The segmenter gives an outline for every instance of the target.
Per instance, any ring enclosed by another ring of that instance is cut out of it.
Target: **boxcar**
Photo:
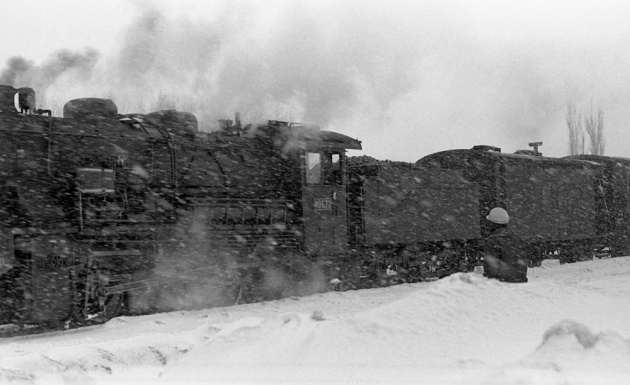
[[[536,155],[502,153],[499,148],[488,146],[476,146],[471,149],[452,150],[435,153],[418,160],[416,165],[433,168],[461,170],[467,180],[478,183],[480,190],[480,198],[478,203],[479,219],[483,237],[488,235],[486,216],[493,207],[502,207],[508,210],[511,219],[510,226],[516,235],[526,239],[531,246],[530,258],[535,264],[544,258],[552,256],[567,260],[589,255],[593,248],[600,246],[603,240],[597,227],[602,215],[598,207],[598,196],[600,189],[602,166],[593,162],[544,157]]]

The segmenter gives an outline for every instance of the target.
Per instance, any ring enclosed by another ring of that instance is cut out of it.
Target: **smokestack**
[[[240,114],[241,113],[237,112],[235,114],[235,127],[239,130],[241,129],[241,125]]]
[[[25,114],[29,114],[34,112],[36,108],[36,96],[35,91],[31,88],[20,88],[18,91],[18,100],[20,112]]]
[[[15,111],[15,96],[18,90],[8,85],[0,85],[0,111],[4,112]]]

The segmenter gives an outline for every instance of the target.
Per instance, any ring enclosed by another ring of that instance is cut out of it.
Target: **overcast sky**
[[[211,127],[217,118],[230,117],[238,110],[245,119],[276,118],[311,123],[363,140],[365,155],[412,162],[432,152],[481,144],[495,145],[508,152],[527,147],[528,142],[543,141],[543,154],[560,157],[568,154],[567,128],[564,119],[567,103],[572,102],[585,110],[591,104],[605,112],[606,155],[630,157],[630,141],[626,133],[630,120],[630,2],[622,1],[364,1],[298,1],[223,1],[38,0],[32,1],[2,1],[0,56],[0,83],[36,89],[39,107],[59,109],[68,99],[91,96],[113,98],[121,112],[147,112],[160,96],[197,115],[203,127]]]

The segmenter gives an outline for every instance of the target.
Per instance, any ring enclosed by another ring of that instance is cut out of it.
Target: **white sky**
[[[15,87],[35,87],[39,103],[59,104],[72,98],[87,96],[112,97],[122,112],[147,109],[158,92],[173,96],[179,109],[192,110],[206,126],[237,111],[249,118],[282,118],[312,123],[361,139],[367,155],[411,162],[429,153],[452,148],[468,148],[477,144],[492,144],[510,152],[527,146],[527,142],[542,141],[545,155],[564,156],[568,147],[564,113],[569,101],[586,108],[590,102],[604,110],[608,155],[630,157],[626,131],[630,116],[630,49],[630,3],[620,1],[266,1],[111,1],[2,1],[0,76],[10,57],[19,56],[31,62],[30,72],[17,78]],[[98,52],[98,58],[70,71],[49,72],[62,48],[80,56],[87,55],[86,46]]]

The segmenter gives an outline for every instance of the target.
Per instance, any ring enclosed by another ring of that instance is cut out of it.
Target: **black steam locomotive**
[[[36,109],[34,90],[0,85],[0,324],[88,324],[104,322],[123,311],[133,313],[216,305],[325,291],[436,279],[458,271],[470,271],[480,262],[485,216],[494,205],[509,209],[515,231],[530,242],[532,264],[551,256],[565,259],[601,253],[620,254],[627,252],[628,162],[614,158],[555,159],[529,154],[505,154],[489,147],[441,152],[424,158],[413,164],[346,156],[346,150],[361,150],[360,141],[313,126],[277,121],[256,125],[242,125],[239,119],[221,121],[221,129],[211,133],[199,132],[194,114],[170,110],[144,114],[119,114],[112,100],[91,98],[71,100],[64,107],[63,118],[52,117],[50,111]]]

